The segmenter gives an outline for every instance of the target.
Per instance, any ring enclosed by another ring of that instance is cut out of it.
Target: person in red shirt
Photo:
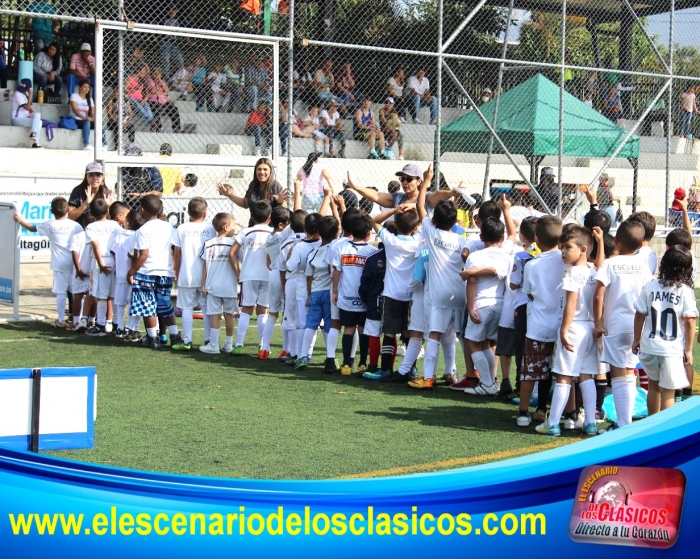
[[[253,136],[255,144],[255,155],[260,157],[261,153],[263,135],[266,141],[266,146],[265,151],[268,152],[272,143],[272,129],[271,125],[272,117],[271,111],[266,102],[260,101],[257,108],[251,112],[244,128],[244,133],[249,136]]]

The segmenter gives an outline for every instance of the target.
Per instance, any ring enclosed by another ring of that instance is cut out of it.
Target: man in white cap
[[[492,90],[489,88],[484,88],[481,93],[481,105],[484,105],[489,102],[492,98]]]
[[[82,43],[80,52],[72,55],[70,59],[68,81],[69,95],[73,94],[75,88],[79,81],[84,79],[91,81],[91,93],[94,97],[95,81],[95,58],[92,54],[92,49],[90,43]]]

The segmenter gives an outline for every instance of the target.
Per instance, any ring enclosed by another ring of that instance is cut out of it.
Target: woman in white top
[[[322,124],[321,130],[329,138],[329,157],[335,157],[334,141],[339,140],[341,149],[339,155],[341,158],[345,158],[346,142],[346,137],[343,124],[340,119],[340,114],[337,109],[337,102],[332,100],[327,104],[327,109],[322,111],[320,115],[320,119]]]
[[[387,88],[388,96],[394,98],[395,102],[395,110],[399,113],[402,122],[406,123],[406,118],[407,102],[404,96],[405,76],[405,72],[403,68],[398,68],[393,76],[387,80]]]
[[[71,113],[77,123],[78,127],[82,129],[83,145],[83,149],[87,150],[91,149],[90,144],[90,133],[91,127],[94,127],[94,104],[90,95],[90,81],[83,79],[78,83],[78,92],[74,93],[70,96],[70,101]]]
[[[42,125],[41,114],[33,110],[31,102],[32,97],[31,80],[25,78],[20,81],[17,89],[13,95],[11,102],[11,124],[14,126],[31,127],[31,132],[29,137],[33,140],[32,147],[36,148],[40,147],[39,142],[39,137]]]
[[[333,192],[333,187],[332,180],[329,173],[318,160],[322,154],[318,153],[310,153],[305,164],[297,173],[297,179],[303,183],[301,206],[303,210],[309,213],[318,212],[321,206],[324,195],[324,179]]]

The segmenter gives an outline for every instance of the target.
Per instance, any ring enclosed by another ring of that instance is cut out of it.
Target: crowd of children
[[[69,219],[66,199],[56,197],[50,206],[54,219],[35,227],[17,219],[23,227],[49,237],[58,315],[55,325],[101,337],[113,331],[116,338],[158,349],[168,342],[174,351],[191,351],[194,314],[201,308],[204,326],[203,353],[243,355],[249,322],[256,314],[258,359],[269,360],[272,335],[281,311],[283,340],[279,359],[298,370],[310,366],[320,326],[326,349],[323,371],[388,383],[404,383],[417,390],[435,387],[440,347],[444,358],[444,381],[452,390],[519,402],[517,426],[528,427],[535,419],[537,433],[560,436],[561,429],[580,429],[587,435],[597,435],[597,424],[607,419],[602,404],[610,387],[617,417],[612,429],[631,424],[638,383],[648,389],[647,408],[651,415],[692,393],[694,325],[698,314],[694,290],[696,270],[686,202],[678,201],[685,215],[684,227],[671,231],[666,238],[667,250],[659,263],[650,246],[657,225],[648,212],[635,212],[611,234],[609,214],[598,209],[593,192],[586,193],[592,205],[582,224],[563,223],[551,214],[514,221],[508,197],[481,203],[474,218],[480,235],[466,237],[456,225],[461,190],[450,191],[432,207],[426,200],[433,177],[431,167],[420,177],[414,164],[396,174],[405,182],[421,181],[416,203],[402,203],[373,217],[357,208],[346,209],[345,198],[326,189],[318,214],[301,211],[301,182],[296,182],[293,210],[260,201],[250,203],[251,223],[237,232],[232,215],[218,212],[208,225],[206,200],[196,197],[188,203],[189,222],[175,229],[163,218],[160,198],[150,195],[142,198],[139,211],[99,198],[92,200],[86,228]],[[183,332],[179,332],[170,293],[175,282]],[[457,344],[462,348],[467,373],[457,381]],[[85,176],[102,175],[100,163],[90,163]],[[72,321],[65,322],[67,294],[72,293]],[[535,416],[529,413],[535,386],[538,390]],[[406,346],[401,365],[394,366],[399,346]],[[512,357],[515,361],[516,385],[509,381]],[[415,365],[423,349],[425,358],[421,375]],[[223,346],[219,342],[222,313],[226,329]],[[501,383],[497,376],[498,359],[501,365]],[[339,341],[342,361],[336,362]]]

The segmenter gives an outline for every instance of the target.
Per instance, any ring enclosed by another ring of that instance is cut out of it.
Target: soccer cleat
[[[360,375],[364,374],[367,370],[367,366],[362,364],[360,364],[357,369],[357,374]]]
[[[279,355],[278,358],[280,361],[284,361],[282,360],[289,355],[289,352],[285,350],[282,350]]]
[[[433,389],[434,381],[433,377],[427,379],[421,376],[416,379],[408,382],[408,386],[412,388],[419,389]]]
[[[149,348],[157,350],[161,350],[162,346],[160,339],[158,336],[153,338],[146,336],[147,340],[145,345]]]
[[[536,421],[546,421],[547,417],[547,412],[545,411],[547,410],[537,409],[534,415],[533,419]]]
[[[509,402],[513,400],[514,397],[516,397],[516,393],[513,391],[511,383],[509,378],[505,378],[502,382],[499,389],[498,398],[501,400]]]
[[[450,374],[445,374],[443,377],[443,381],[449,386],[457,382],[456,375],[453,373],[448,373]]]
[[[479,377],[473,377],[465,375],[461,380],[449,386],[450,389],[454,390],[463,391],[468,388],[473,388],[479,384]]]
[[[413,121],[414,124],[423,124],[423,122],[418,118],[414,118]]]
[[[82,332],[86,330],[88,326],[87,318],[83,317],[81,317],[75,329],[75,331],[80,332]]]
[[[175,345],[182,344],[184,341],[180,333],[173,335],[170,336],[170,342],[171,348]]]
[[[414,363],[411,369],[408,376],[410,380],[414,380],[418,378],[420,376],[417,368]]]
[[[467,388],[463,391],[468,394],[482,396],[495,396],[498,392],[498,385],[495,383],[489,386],[484,384],[480,382],[478,385],[472,388]]]
[[[576,420],[568,417],[563,419],[561,423],[561,427],[565,430],[572,430],[576,429]]]
[[[127,333],[123,339],[123,341],[128,342],[139,342],[141,338],[140,332],[136,330],[132,331],[133,330],[128,330]]]
[[[297,359],[295,363],[294,364],[294,369],[297,370],[305,369],[309,362],[308,357],[300,357],[302,358]]]
[[[230,345],[223,344],[225,345],[220,346],[220,351],[223,353],[232,353],[233,349],[234,348]]]
[[[55,328],[59,328],[62,329],[67,328],[70,326],[70,322],[65,320],[61,322],[56,319],[52,323],[51,321],[51,326]]]
[[[86,331],[87,336],[99,337],[104,336],[106,335],[105,328],[104,326],[96,325]]]
[[[289,358],[285,360],[284,364],[288,366],[293,367],[296,363],[296,362],[299,358],[296,356],[290,356]]]
[[[238,356],[243,355],[243,346],[235,346],[232,351],[232,354]]]
[[[602,434],[608,432],[614,431],[615,430],[620,429],[620,426],[615,422],[611,422],[609,426],[606,428],[599,428],[598,430],[598,434]]]
[[[200,346],[199,349],[201,352],[209,354],[220,354],[220,348],[216,345],[209,343],[210,344]]]
[[[383,380],[390,377],[392,373],[388,371],[379,370],[375,372],[366,371],[362,373],[362,377],[368,380],[377,381]]]
[[[546,422],[539,425],[537,425],[535,429],[537,433],[553,436],[561,436],[561,431],[559,425],[553,425],[551,426]]]
[[[382,382],[387,383],[406,383],[410,380],[408,375],[402,375],[399,371],[395,371],[390,373],[388,377],[382,379]]]
[[[532,420],[532,415],[528,412],[521,412],[521,413],[518,417],[516,422],[518,427],[527,427],[531,424]]]
[[[324,372],[328,374],[333,374],[337,371],[338,367],[338,365],[335,359],[333,358],[326,358],[324,365]]]
[[[265,350],[261,349],[258,354],[257,357],[259,360],[268,360],[269,358],[269,350]]]
[[[340,372],[340,374],[344,376],[348,376],[352,375],[352,367],[349,365],[345,364],[341,367]]]
[[[122,339],[126,336],[127,332],[125,329],[120,329],[118,328],[115,332],[115,337],[118,339]]]
[[[594,436],[599,434],[596,424],[592,423],[591,424],[587,424],[583,429],[583,433],[588,436]]]
[[[189,351],[193,348],[191,342],[187,342],[181,341],[177,343],[171,345],[171,349],[175,351]]]
[[[596,423],[600,423],[603,422],[608,421],[608,417],[607,413],[603,410],[599,411],[597,409],[595,414],[596,422]]]

